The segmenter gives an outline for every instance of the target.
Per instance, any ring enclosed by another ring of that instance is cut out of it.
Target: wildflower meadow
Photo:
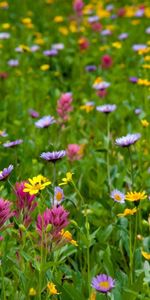
[[[6,0],[0,0],[0,151],[1,155],[0,166],[0,300],[150,300],[150,83],[150,0],[124,0]]]

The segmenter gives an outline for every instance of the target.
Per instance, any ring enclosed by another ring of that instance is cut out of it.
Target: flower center
[[[120,201],[121,199],[120,195],[119,194],[115,194],[114,198],[115,196],[115,200]]]
[[[103,288],[107,289],[111,286],[110,285],[108,281],[102,281],[104,282],[100,282],[99,285],[102,289]]]
[[[61,192],[57,192],[56,197],[57,201],[63,200],[62,199],[62,193]]]

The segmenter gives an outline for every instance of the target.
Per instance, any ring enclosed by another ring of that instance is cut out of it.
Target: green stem
[[[87,234],[88,245],[87,248],[87,271],[88,283],[89,297],[90,297],[91,286],[90,277],[90,250],[89,252],[90,248],[90,239],[89,228],[89,224],[88,220],[87,211],[86,212],[86,217],[85,215],[86,219],[86,223],[85,223]]]
[[[2,287],[2,292],[3,300],[6,300],[5,287],[4,279],[4,275],[2,267],[2,264],[1,267],[1,273]]]
[[[84,203],[84,200],[79,190],[76,186],[73,180],[72,179],[72,184],[76,192],[81,200],[81,205],[85,204]]]
[[[130,221],[129,226],[129,248],[130,262],[130,282],[132,286],[133,278],[133,259],[132,244],[132,220],[130,215],[129,223]]]
[[[129,155],[130,164],[131,170],[131,181],[132,185],[131,188],[133,191],[134,187],[134,173],[133,162],[131,152],[130,147],[127,147]]]
[[[55,190],[56,180],[56,163],[54,163],[53,166],[53,187]],[[54,191],[53,193],[53,206],[54,204]]]
[[[110,137],[110,127],[109,114],[107,117],[107,174],[108,188],[110,193],[111,189],[111,185],[110,170],[110,164],[109,153]]]

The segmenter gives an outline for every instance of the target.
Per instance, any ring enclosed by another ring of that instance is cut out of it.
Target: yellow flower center
[[[121,196],[119,194],[115,194],[114,198],[116,199],[114,200],[121,201]]]
[[[61,201],[62,199],[62,193],[60,192],[58,192],[57,191],[56,196],[57,201]]]
[[[104,282],[100,282],[99,285],[101,288],[106,288],[106,289],[110,287],[110,285],[108,281],[102,281]]]

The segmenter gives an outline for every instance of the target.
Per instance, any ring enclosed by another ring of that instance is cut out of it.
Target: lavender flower
[[[93,84],[93,88],[97,90],[103,90],[109,87],[110,85],[110,83],[104,81],[97,83]]]
[[[0,35],[0,40],[3,39],[1,40],[5,39],[9,39],[10,38],[10,34],[7,32],[1,32]]]
[[[8,168],[4,168],[0,173],[0,181],[3,181],[7,179],[7,178],[10,174],[14,168],[13,165],[9,165]]]
[[[57,206],[55,205],[60,205],[60,204],[64,199],[64,194],[63,189],[59,187],[55,187],[54,190],[54,205]]]
[[[39,113],[36,111],[32,109],[29,109],[29,113],[32,118],[38,118],[39,117]]]
[[[116,189],[112,191],[110,197],[116,202],[120,203],[124,203],[125,201],[125,195],[121,192],[118,190]]]
[[[148,34],[150,34],[150,27],[146,28],[145,32]]]
[[[90,23],[94,23],[99,21],[99,18],[96,14],[95,16],[90,16],[88,19],[89,24]]]
[[[53,44],[52,47],[52,49],[57,50],[55,51],[59,50],[63,50],[64,48],[64,44],[60,43],[56,43],[58,44]]]
[[[133,76],[131,77],[129,77],[129,81],[133,83],[137,83],[138,79],[137,77]]]
[[[8,135],[5,130],[0,130],[0,135],[1,137],[5,137],[8,136]]]
[[[87,65],[85,68],[86,71],[88,72],[92,72],[96,70],[98,68],[94,65]]]
[[[35,52],[39,50],[41,48],[37,45],[34,45],[30,47],[31,52]]]
[[[128,38],[128,33],[121,33],[118,37],[119,40],[123,40]]]
[[[116,111],[116,105],[114,104],[110,105],[112,104],[105,104],[107,105],[97,106],[96,109],[97,111],[102,112],[107,114],[114,111],[115,109]]]
[[[46,56],[56,56],[58,53],[59,52],[55,49],[49,49],[51,50],[47,50],[43,51],[43,54]]]
[[[42,158],[46,160],[54,163],[58,160],[62,159],[66,154],[66,151],[62,150],[61,151],[45,152],[44,152],[39,156]]]
[[[108,29],[104,29],[106,30],[102,30],[100,34],[103,36],[107,36],[112,34],[112,31]]]
[[[14,147],[24,142],[23,141],[22,139],[20,139],[13,141],[4,143],[3,146],[6,148]]]
[[[144,10],[143,9],[139,9],[135,12],[135,16],[138,17],[143,17],[144,13]]]
[[[136,44],[132,46],[132,48],[135,52],[141,50],[148,48],[147,47],[147,45],[143,44]]]
[[[134,134],[127,134],[127,135],[116,139],[115,141],[116,145],[120,146],[121,147],[128,147],[133,144],[135,143],[140,139],[141,135],[142,134],[136,133]]]
[[[142,113],[142,109],[138,108],[137,107],[134,111],[136,115],[138,115]]]
[[[35,126],[38,128],[44,128],[48,127],[52,124],[56,122],[54,118],[55,117],[49,116],[45,116],[43,117],[36,122],[35,121]]]
[[[19,65],[19,61],[16,59],[11,59],[7,62],[9,66],[13,67],[17,67]]]
[[[99,275],[93,278],[92,283],[92,287],[96,289],[99,292],[106,293],[110,291],[111,289],[115,287],[115,281],[112,277],[108,276],[105,274],[99,274]]]

